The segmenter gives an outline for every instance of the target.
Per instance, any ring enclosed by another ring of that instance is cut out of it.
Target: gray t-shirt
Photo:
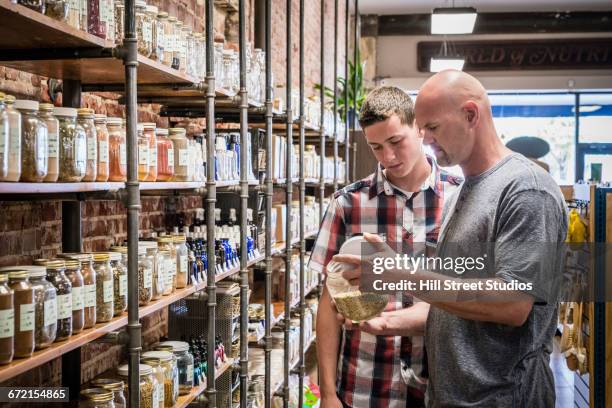
[[[505,281],[533,282],[534,289],[531,293],[536,301],[525,324],[520,327],[464,319],[435,307],[431,307],[426,326],[426,347],[429,364],[428,402],[431,407],[550,407],[555,405],[554,383],[549,361],[557,317],[557,304],[547,299],[545,291],[539,292],[539,282],[529,261],[531,257],[519,243],[553,243],[561,252],[567,229],[567,213],[560,189],[547,173],[520,154],[511,154],[482,174],[467,178],[447,208],[439,238],[437,255],[441,257],[466,255],[462,251],[476,243],[491,243],[494,253],[494,276]],[[558,254],[546,264],[538,266],[538,274],[544,266],[546,273],[557,273],[562,257]],[[461,277],[468,278],[482,277],[465,272]]]

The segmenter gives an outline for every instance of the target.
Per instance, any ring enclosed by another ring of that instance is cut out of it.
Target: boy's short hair
[[[410,96],[399,88],[391,86],[381,86],[372,90],[367,96],[361,107],[360,111],[359,122],[362,128],[387,120],[394,114],[398,116],[402,124],[412,125],[415,119],[414,104]]]

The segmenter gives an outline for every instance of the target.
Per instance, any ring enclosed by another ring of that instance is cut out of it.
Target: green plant
[[[359,111],[366,95],[363,84],[363,72],[365,68],[365,61],[358,64],[356,69],[354,64],[350,61],[348,63],[348,72],[349,76],[348,85],[348,109],[349,111],[353,109],[355,105],[355,99],[357,103],[355,108]],[[337,84],[338,89],[337,98],[337,112],[344,122],[346,119],[346,108],[347,102],[345,95],[346,79],[342,77],[337,77]],[[327,105],[333,108],[334,90],[325,86],[324,91],[325,95],[328,102]],[[315,84],[315,89],[320,90],[322,86],[319,84]],[[356,60],[360,62],[359,53]],[[357,86],[357,91],[355,94],[355,83]]]

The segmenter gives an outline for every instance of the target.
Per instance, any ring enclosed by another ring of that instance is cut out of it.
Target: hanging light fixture
[[[435,8],[432,13],[431,18],[431,34],[470,34],[473,32],[477,14],[476,9],[471,7],[455,7],[450,8]]]
[[[445,36],[439,54],[430,58],[430,72],[435,73],[448,69],[462,70],[465,62],[465,59],[456,52],[451,42],[447,40]]]

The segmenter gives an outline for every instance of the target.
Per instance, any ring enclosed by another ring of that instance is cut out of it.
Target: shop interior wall
[[[0,266],[31,264],[34,259],[52,257],[61,251],[61,228],[62,206],[60,201],[0,201]],[[102,251],[126,239],[127,225],[126,211],[121,203],[114,201],[87,201],[81,203],[83,215],[83,251]],[[194,217],[194,208],[203,207],[202,197],[182,197],[170,199],[161,197],[143,197],[139,232],[144,233],[172,226],[178,215],[182,216],[187,226]],[[316,93],[311,89],[315,83],[320,83],[320,15],[321,0],[306,1],[305,28],[305,71],[306,97]],[[0,66],[0,91],[14,95],[18,98],[50,102],[47,78],[42,77]],[[101,373],[118,365],[123,358],[121,347],[104,344],[89,344],[81,348],[83,365],[81,375],[84,383]],[[274,0],[272,17],[273,77],[275,84],[285,87],[286,39],[285,1]],[[215,0],[215,41],[225,41],[226,46],[238,48],[238,17],[236,0],[219,1]],[[204,0],[149,0],[149,4],[154,4],[176,16],[198,31],[203,31],[204,23],[203,15]],[[56,359],[10,380],[0,385],[31,385],[56,386],[61,384],[61,359]],[[333,83],[334,0],[324,0],[325,4],[325,85],[331,87]],[[83,93],[82,106],[93,108],[96,112],[113,116],[124,116],[124,107],[117,103],[119,95],[108,93]],[[167,308],[142,319],[143,344],[145,348],[167,333]],[[299,0],[292,0],[293,86],[297,88],[299,84]],[[139,105],[138,118],[139,122],[155,122],[160,127],[168,127],[168,119],[159,116],[159,105]],[[344,56],[344,2],[339,2],[338,69],[342,76]],[[201,132],[205,125],[205,120],[185,121],[180,118],[169,118],[175,125],[188,127],[188,134]],[[247,0],[247,37],[252,43],[254,38],[254,22],[255,0]],[[61,106],[61,92],[57,97],[56,106]]]

